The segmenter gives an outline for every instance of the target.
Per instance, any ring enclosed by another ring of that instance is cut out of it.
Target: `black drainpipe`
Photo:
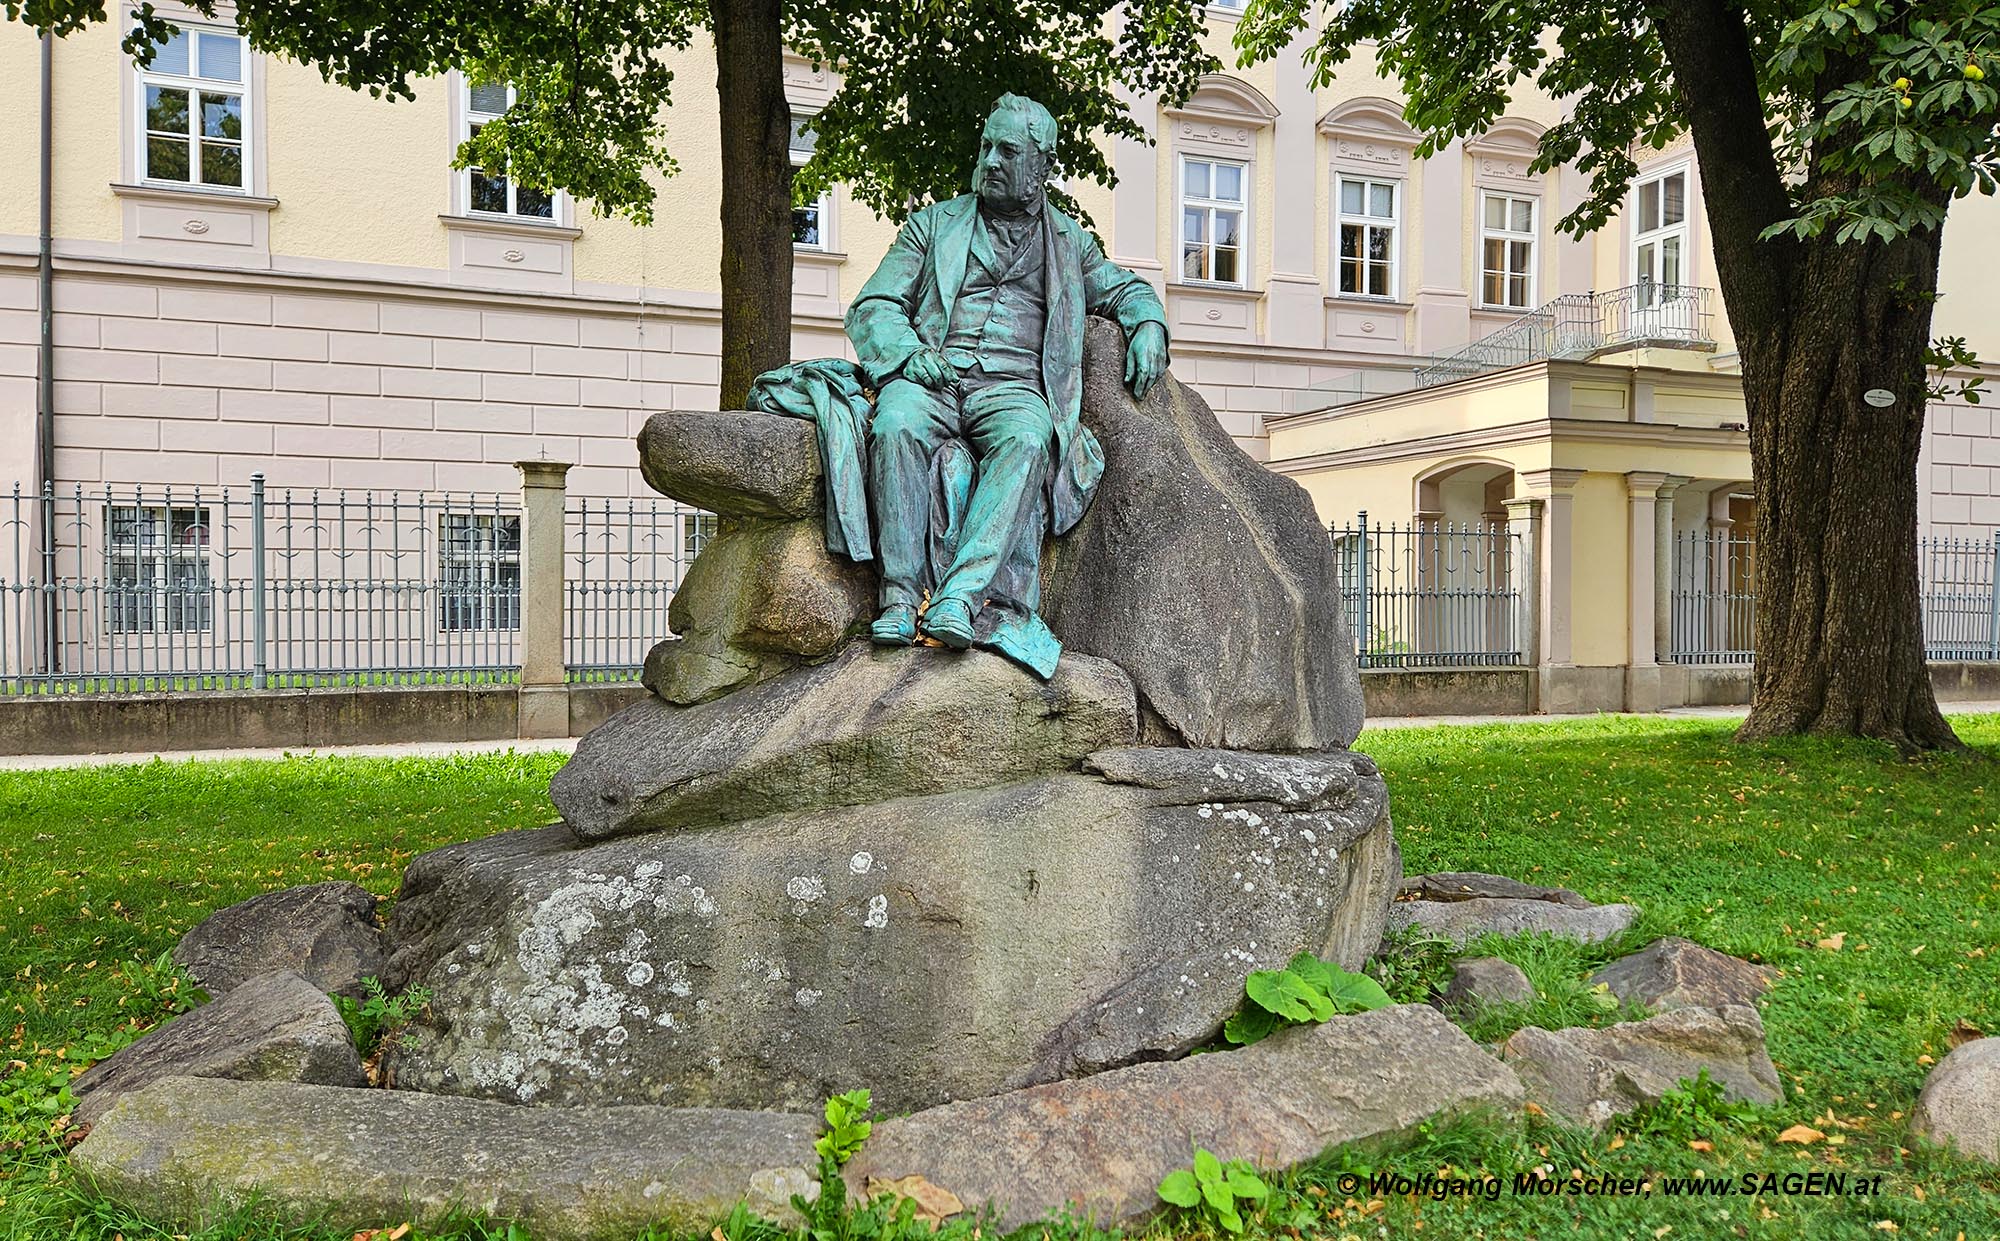
[[[41,39],[39,140],[40,214],[38,279],[39,339],[37,444],[41,479],[42,532],[42,572],[45,606],[44,641],[48,673],[59,672],[58,603],[54,587],[56,565],[54,505],[54,351],[52,307],[53,276],[52,191],[53,134],[52,117],[53,35],[45,33]]]

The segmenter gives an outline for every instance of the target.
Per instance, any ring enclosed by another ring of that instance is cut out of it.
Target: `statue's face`
[[[988,120],[981,137],[979,153],[974,172],[974,188],[983,203],[997,210],[1020,211],[1042,195],[1047,162],[1029,135],[1025,119],[1016,111],[995,112]]]

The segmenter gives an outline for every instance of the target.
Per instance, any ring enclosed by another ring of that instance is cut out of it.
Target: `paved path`
[[[51,755],[0,756],[0,772],[167,761],[243,759],[272,760],[295,756],[390,757],[434,757],[507,751],[568,753],[575,748],[576,739],[556,739],[439,743],[413,743],[309,749],[247,749]],[[1393,729],[1439,725],[1531,724],[1590,718],[1587,714],[1561,715],[1482,715],[1387,717],[1369,720],[1368,729]],[[1728,718],[1744,716],[1748,707],[1740,706],[1674,708],[1656,714],[1664,718]],[[1944,703],[1947,715],[2000,713],[2000,701]]]

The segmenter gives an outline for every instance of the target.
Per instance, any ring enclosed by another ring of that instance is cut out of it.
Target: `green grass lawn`
[[[1425,1132],[1391,1149],[1340,1152],[1289,1179],[1250,1227],[1263,1237],[1686,1238],[2000,1237],[2000,1170],[1929,1151],[1910,1142],[1906,1121],[1929,1063],[1949,1051],[1954,1027],[2000,1032],[2000,716],[1956,720],[1975,753],[1904,762],[1876,745],[1802,740],[1748,747],[1729,741],[1729,721],[1608,718],[1575,722],[1379,731],[1362,738],[1387,775],[1407,870],[1483,869],[1642,906],[1645,918],[1624,943],[1600,950],[1524,940],[1497,946],[1530,972],[1543,996],[1525,1010],[1481,1018],[1471,1032],[1488,1041],[1521,1024],[1616,1020],[1592,1002],[1581,976],[1610,956],[1671,932],[1781,969],[1763,1015],[1788,1099],[1746,1116],[1718,1116],[1684,1105],[1590,1136],[1529,1116],[1525,1129],[1468,1123]],[[208,912],[266,889],[345,878],[388,896],[412,854],[453,841],[551,819],[545,786],[560,757],[512,754],[435,760],[305,759],[0,773],[0,1060],[0,1238],[170,1238],[176,1230],[82,1203],[72,1192],[42,1110],[51,1085],[187,1002],[182,984],[157,958]],[[1723,1177],[1816,1170],[1882,1177],[1880,1195],[1578,1198],[1501,1195],[1492,1202],[1342,1192],[1344,1174],[1449,1170],[1502,1176]],[[295,1235],[249,1216],[200,1240]],[[1796,1123],[1827,1135],[1805,1147],[1774,1140]],[[1165,1221],[1158,1231],[1204,1232],[1198,1221]]]

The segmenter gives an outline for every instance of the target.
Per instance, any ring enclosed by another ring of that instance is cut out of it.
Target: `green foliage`
[[[1977,366],[1979,360],[1963,336],[1938,337],[1927,350],[1925,362],[1929,377],[1926,384],[1926,394],[1931,400],[1940,401],[1958,398],[1971,405],[1980,404],[1985,384],[1984,376],[1954,378],[1951,373],[1955,369]]]
[[[865,1088],[830,1097],[824,1108],[826,1129],[815,1141],[815,1149],[824,1158],[832,1159],[837,1165],[846,1163],[859,1149],[872,1130],[872,1123],[867,1117],[870,1107],[870,1092]]]
[[[1224,1025],[1224,1039],[1242,1046],[1257,1042],[1283,1026],[1324,1022],[1335,1015],[1361,1012],[1387,1006],[1393,1001],[1373,978],[1349,972],[1304,952],[1295,956],[1282,971],[1253,971],[1245,980],[1247,1004]]]
[[[337,993],[329,997],[349,1029],[356,1047],[364,1059],[371,1056],[414,1019],[430,1001],[431,993],[424,987],[414,987],[394,997],[388,995],[379,980],[372,976],[360,980],[366,997],[359,1001]],[[405,1033],[400,1040],[404,1049],[414,1049],[418,1042],[414,1033]]]
[[[878,213],[898,222],[916,207],[967,191],[983,121],[998,95],[1010,91],[1039,100],[1056,116],[1059,129],[1052,171],[1052,198],[1078,215],[1076,202],[1057,187],[1063,179],[1113,184],[1107,136],[1151,142],[1150,126],[1132,115],[1118,93],[1119,84],[1173,102],[1190,96],[1202,75],[1221,67],[1200,45],[1205,28],[1202,6],[1189,0],[990,0],[959,4],[898,3],[882,0],[831,0],[787,8],[786,45],[817,63],[839,67],[840,88],[810,123],[818,138],[813,158],[795,177],[795,194],[802,203],[836,184]]]
[[[1409,99],[1404,115],[1426,137],[1420,152],[1431,155],[1455,138],[1481,134],[1503,115],[1516,88],[1527,81],[1565,103],[1563,118],[1542,137],[1535,172],[1570,163],[1591,176],[1591,194],[1561,223],[1577,235],[1600,226],[1618,208],[1636,169],[1632,151],[1663,147],[1687,128],[1689,96],[1757,104],[1747,123],[1769,120],[1769,148],[1732,149],[1727,158],[1760,177],[1784,170],[1790,213],[1766,222],[1767,234],[1810,237],[1834,227],[1838,240],[1882,239],[1942,225],[1947,200],[1974,191],[1994,193],[2000,164],[2000,97],[1989,77],[2000,70],[2000,7],[1989,0],[1774,0],[1719,8],[1712,21],[1741,25],[1757,98],[1737,100],[1730,65],[1712,62],[1674,64],[1658,30],[1663,6],[1643,0],[1518,0],[1507,4],[1413,3],[1402,0],[1251,0],[1235,37],[1244,62],[1280,55],[1301,33],[1310,36],[1306,59],[1320,85],[1364,43],[1372,43],[1380,70],[1400,81]],[[1322,21],[1316,37],[1308,31],[1316,10]]]
[[[1427,932],[1420,926],[1413,926],[1387,935],[1376,955],[1365,964],[1364,972],[1378,982],[1394,1003],[1426,1003],[1443,990],[1451,978],[1453,961],[1462,954],[1453,940]]]
[[[1242,1203],[1262,1202],[1269,1194],[1269,1188],[1247,1161],[1233,1160],[1225,1164],[1209,1151],[1196,1147],[1192,1169],[1176,1170],[1161,1181],[1157,1191],[1163,1201],[1186,1211],[1199,1221],[1218,1224],[1231,1233],[1243,1233],[1244,1227]]]
[[[1704,1066],[1693,1080],[1683,1079],[1673,1088],[1663,1093],[1659,1101],[1628,1116],[1624,1123],[1640,1133],[1679,1141],[1712,1138],[1725,1129],[1743,1129],[1760,1117],[1760,1109],[1749,1103],[1728,1099],[1723,1086],[1712,1079]]]

